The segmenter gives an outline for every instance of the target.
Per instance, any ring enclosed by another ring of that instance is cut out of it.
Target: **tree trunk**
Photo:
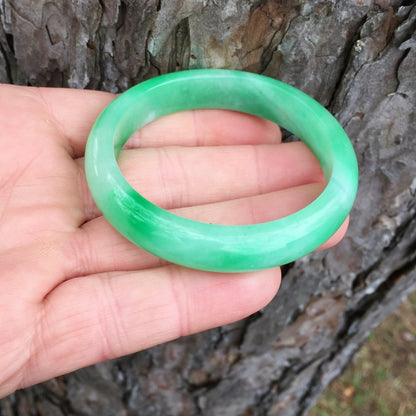
[[[270,305],[252,317],[234,324],[185,338],[130,356],[85,369],[15,393],[0,401],[0,416],[52,415],[211,416],[304,416],[331,381],[341,373],[372,329],[383,320],[416,285],[416,147],[414,141],[416,134],[416,1],[376,0],[348,1],[314,0],[112,0],[56,1],[0,0],[0,81],[17,84],[102,89],[118,93],[136,83],[159,74],[186,68],[213,67],[235,68],[264,74],[287,82],[311,95],[329,109],[344,126],[356,150],[360,167],[360,186],[347,237],[335,248],[308,256],[286,267],[282,288]]]

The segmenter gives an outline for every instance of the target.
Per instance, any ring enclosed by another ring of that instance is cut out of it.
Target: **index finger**
[[[129,147],[155,147],[171,145],[193,146],[214,145],[255,144],[260,143],[264,144],[279,143],[281,139],[281,133],[279,128],[275,123],[250,115],[232,111],[215,110],[195,110],[178,113],[166,116],[151,123],[135,134],[129,142]],[[88,135],[95,121],[104,108],[113,101],[116,96],[109,93],[94,91],[48,88],[38,88],[38,92],[49,113],[53,116],[73,150],[74,157],[83,156]],[[224,112],[228,112],[227,117],[223,117]]]

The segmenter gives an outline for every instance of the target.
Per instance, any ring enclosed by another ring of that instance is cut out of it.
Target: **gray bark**
[[[332,380],[342,372],[371,330],[392,312],[406,295],[416,288],[416,148],[414,140],[416,132],[416,1],[376,0],[351,1],[311,0],[251,1],[247,0],[112,0],[56,1],[0,0],[0,81],[8,83],[100,89],[119,92],[140,81],[166,72],[196,67],[220,67],[242,69],[264,74],[289,83],[311,95],[331,110],[346,129],[356,150],[360,167],[360,185],[348,235],[341,244],[331,250],[310,255],[286,267],[282,288],[270,305],[252,317],[234,324],[185,338],[133,355],[85,369],[15,393],[0,401],[0,416],[51,415],[112,415],[303,416]]]

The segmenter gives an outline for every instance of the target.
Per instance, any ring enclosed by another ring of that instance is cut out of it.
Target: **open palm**
[[[143,251],[120,236],[103,218],[92,200],[84,177],[83,154],[88,134],[96,117],[114,97],[107,93],[54,89],[42,89],[0,85],[0,398],[15,390],[94,363],[130,353],[182,336],[238,320],[258,310],[271,300],[280,286],[279,268],[259,272],[230,275],[195,271],[167,263]],[[182,113],[166,117],[149,125],[131,139],[119,158],[122,171],[133,186],[153,202],[193,219],[228,224],[242,224],[268,221],[289,214],[310,202],[323,188],[319,163],[302,143],[280,144],[280,130],[271,123],[254,117],[226,111],[208,110]],[[337,243],[345,231],[345,225],[325,246]]]

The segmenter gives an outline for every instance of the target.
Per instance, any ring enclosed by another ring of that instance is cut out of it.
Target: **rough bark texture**
[[[244,321],[173,342],[127,357],[95,366],[16,393],[0,401],[0,416],[50,415],[225,416],[304,416],[325,388],[346,366],[372,328],[382,321],[416,285],[416,148],[414,140],[416,132],[416,10],[415,1],[377,0],[296,0],[262,1],[236,0],[78,0],[0,0],[0,81],[10,83],[102,89],[117,92],[149,77],[183,68],[224,67],[253,71],[283,80],[310,94],[332,111],[349,133],[357,152],[361,174],[360,186],[348,236],[337,248],[308,256],[287,267],[282,287],[276,299],[264,310]]]

